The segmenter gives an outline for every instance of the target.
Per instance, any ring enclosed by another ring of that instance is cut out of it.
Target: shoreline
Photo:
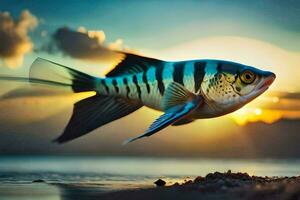
[[[127,189],[105,192],[97,190],[97,187],[85,187],[77,185],[71,185],[55,184],[59,189],[61,193],[61,199],[66,200],[72,199],[91,200],[95,199],[108,200],[126,199],[130,200],[141,199],[145,200],[156,199],[164,199],[169,200],[173,199],[184,200],[197,199],[214,200],[218,199],[243,200],[291,200],[300,199],[300,176],[288,177],[268,177],[250,176],[246,173],[233,173],[230,171],[223,173],[217,172],[208,174],[204,177],[199,176],[194,179],[186,180],[182,183],[178,183],[176,182],[171,185],[166,186],[146,187]]]
[[[167,177],[157,180],[153,180],[148,184],[144,184],[140,182],[126,184],[121,181],[109,184],[102,182],[91,182],[87,180],[84,182],[64,182],[64,179],[57,179],[54,183],[52,179],[33,179],[25,183],[17,180],[6,183],[4,182],[0,183],[0,199],[19,200],[27,199],[34,200],[102,200],[141,200],[139,199],[148,200],[158,199],[173,200],[199,200],[254,200],[300,200],[300,176],[269,177],[265,176],[251,176],[246,173],[236,172],[229,171],[222,173],[219,172],[209,173],[205,176],[200,176],[188,178],[177,179],[170,181]]]

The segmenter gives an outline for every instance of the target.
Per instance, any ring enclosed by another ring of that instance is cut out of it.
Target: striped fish
[[[63,143],[74,139],[86,134],[95,129],[115,120],[119,119],[135,111],[144,106],[164,112],[142,135],[125,141],[127,143],[141,138],[150,136],[170,125],[182,125],[190,123],[198,119],[209,118],[221,116],[234,111],[240,108],[267,90],[275,78],[275,74],[267,71],[263,71],[253,67],[232,62],[219,60],[196,60],[173,62],[160,60],[126,53],[124,59],[118,64],[103,78],[89,75],[50,61],[38,58],[31,66],[29,81],[39,83],[67,87],[71,87],[75,93],[89,91],[95,91],[96,95],[82,100],[75,103],[72,116],[64,131],[55,141],[59,143]]]

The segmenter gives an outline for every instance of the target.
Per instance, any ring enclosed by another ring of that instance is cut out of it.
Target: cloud
[[[109,43],[106,42],[106,36],[103,30],[88,30],[84,27],[80,27],[76,30],[73,30],[67,27],[58,28],[53,35],[53,39],[54,43],[52,43],[43,49],[50,53],[54,53],[57,48],[65,54],[74,58],[92,61],[100,61],[111,60],[116,58],[116,54],[111,50],[124,50],[125,48],[122,39],[117,39],[116,41]]]
[[[38,19],[27,10],[23,10],[17,20],[13,19],[9,12],[0,12],[0,57],[4,62],[6,66],[13,68],[20,66],[23,62],[24,55],[32,51],[33,45],[32,41],[28,35],[28,32],[33,30],[38,24]]]

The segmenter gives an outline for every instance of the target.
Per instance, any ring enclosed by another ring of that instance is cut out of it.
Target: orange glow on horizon
[[[5,115],[1,115],[0,117],[2,121],[8,121],[6,122],[12,121],[16,122],[20,124],[24,124],[42,120],[46,119],[57,114],[67,108],[71,111],[73,104],[82,99],[95,95],[95,92],[84,92],[80,93],[69,93],[45,96],[38,96],[26,97],[14,98],[0,101],[0,107],[6,109]],[[22,115],[15,113],[19,113],[22,112]]]
[[[264,110],[260,108],[243,108],[231,114],[231,116],[236,123],[242,126],[248,124],[246,123],[255,122],[262,121],[262,122],[270,124],[275,122],[282,118],[282,114],[281,111],[268,110]]]
[[[256,122],[261,121],[270,124],[275,122],[283,118],[290,119],[296,119],[300,118],[300,99],[294,98],[296,99],[287,98],[282,95],[275,96],[269,95],[263,95],[262,97],[258,97],[258,99],[231,114],[230,115],[233,120],[238,124],[242,126],[252,122]]]

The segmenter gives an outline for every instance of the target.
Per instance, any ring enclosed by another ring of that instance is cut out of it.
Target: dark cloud
[[[63,27],[58,29],[53,35],[52,42],[43,49],[50,53],[54,53],[56,50],[60,50],[65,54],[74,58],[88,60],[93,61],[106,60],[110,60],[115,58],[116,54],[112,50],[124,50],[122,39],[118,39],[114,42],[110,43],[105,42],[105,32],[100,30],[96,31],[87,30],[81,26],[78,30],[73,30],[67,27]]]
[[[27,10],[22,11],[22,12],[17,20],[14,20],[11,16],[9,12],[0,12],[0,57],[8,67],[15,67],[20,66],[23,62],[23,58],[26,53],[31,52],[32,48],[33,48],[33,44],[28,35],[29,31],[34,29],[37,26],[38,22],[37,18],[33,15]]]
[[[294,100],[300,100],[300,93],[295,93],[297,92],[293,93],[289,93],[285,92],[286,93],[282,92],[281,94],[282,98],[284,98]]]

